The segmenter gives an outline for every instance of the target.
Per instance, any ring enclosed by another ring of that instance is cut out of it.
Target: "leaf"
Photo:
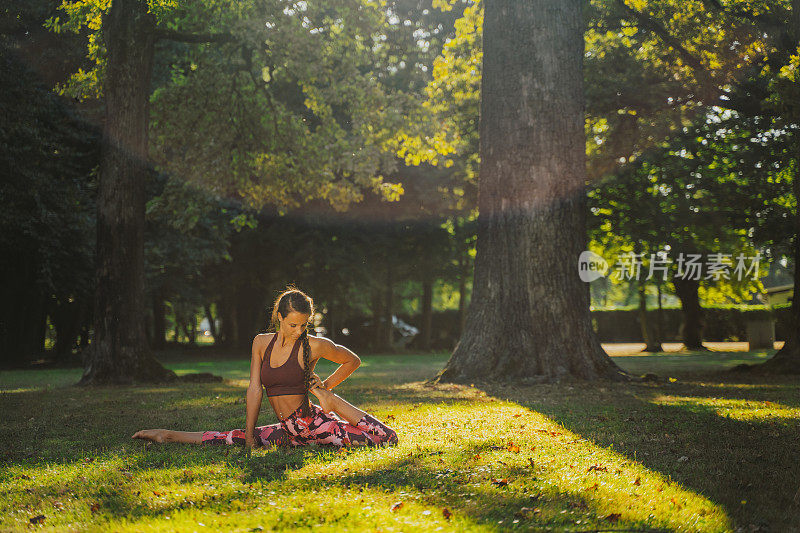
[[[29,519],[30,523],[34,524],[38,524],[44,522],[45,518],[46,518],[45,515],[38,515]]]
[[[584,489],[585,490],[597,490],[599,486],[599,484],[598,483],[594,483],[593,485]]]
[[[507,451],[509,451],[513,453],[519,453],[520,449],[518,445],[514,444],[513,442],[509,442],[507,446]]]
[[[90,510],[93,513],[91,514],[96,514],[100,509],[100,504],[96,502],[91,505]]]
[[[394,504],[393,504],[390,510],[393,512],[395,512],[402,508],[404,504],[405,503],[401,501]]]
[[[448,508],[442,508],[442,512],[445,519],[449,520],[452,515]]]
[[[528,519],[541,512],[539,508],[523,507],[514,514],[515,518],[519,518]]]
[[[493,478],[491,482],[492,484],[496,484],[498,487],[502,487],[508,485],[508,481],[507,478],[497,479]]]
[[[601,472],[599,471],[608,472],[607,467],[595,464],[596,465],[591,465],[586,471],[588,472],[593,470],[596,471]]]
[[[613,523],[617,522],[621,516],[621,514],[619,513],[612,513],[603,518],[606,520]]]

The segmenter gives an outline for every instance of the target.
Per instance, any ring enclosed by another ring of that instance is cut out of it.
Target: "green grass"
[[[528,387],[425,386],[421,383],[444,365],[448,355],[362,356],[362,365],[336,392],[396,428],[401,441],[397,448],[353,449],[342,453],[320,448],[255,450],[247,459],[238,447],[146,443],[129,439],[136,429],[155,427],[194,430],[241,428],[244,422],[244,397],[249,361],[168,355],[164,359],[177,373],[210,372],[226,377],[224,383],[82,389],[70,386],[81,376],[78,369],[1,372],[0,412],[3,419],[0,452],[0,530],[28,530],[31,518],[45,516],[35,528],[83,531],[263,531],[287,529],[322,531],[496,531],[510,529],[533,531],[646,530],[681,531],[752,531],[765,524],[772,531],[799,530],[800,511],[793,499],[799,483],[800,384],[787,376],[766,380],[718,372],[737,361],[754,362],[772,353],[710,353],[615,357],[617,364],[637,373],[649,371],[675,378],[668,383],[539,385]],[[276,422],[265,398],[259,425]],[[321,361],[317,371],[324,378],[335,366]]]

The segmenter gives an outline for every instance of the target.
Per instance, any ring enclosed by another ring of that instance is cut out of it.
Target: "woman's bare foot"
[[[166,434],[168,430],[162,429],[151,429],[147,430],[141,430],[132,435],[132,438],[136,438],[148,440],[155,442],[161,443],[166,441]]]

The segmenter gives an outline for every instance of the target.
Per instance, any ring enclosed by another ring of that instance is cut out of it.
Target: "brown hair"
[[[308,329],[313,324],[314,312],[314,306],[313,299],[295,286],[288,284],[287,289],[278,295],[274,303],[271,318],[272,329],[277,332],[280,325],[278,317],[278,312],[284,320],[290,312],[294,311],[303,314],[308,314],[310,323],[304,330],[300,338],[303,350],[304,388],[304,400],[302,406],[302,416],[307,417],[311,415],[311,410],[309,400],[309,388],[311,380],[311,371],[309,363],[311,352],[308,336]]]

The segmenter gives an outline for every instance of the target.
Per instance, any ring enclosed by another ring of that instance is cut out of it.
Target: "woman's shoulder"
[[[259,333],[255,336],[254,341],[254,345],[259,346],[266,346],[272,340],[276,333],[271,332],[269,333]]]
[[[325,337],[321,336],[317,336],[308,334],[309,345],[313,352],[315,352],[326,349],[334,344],[331,340]]]

